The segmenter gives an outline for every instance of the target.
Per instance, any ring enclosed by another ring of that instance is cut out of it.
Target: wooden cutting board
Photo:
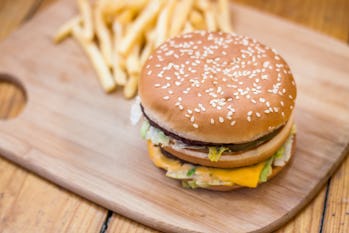
[[[12,75],[26,90],[28,100],[25,110],[18,118],[7,121],[0,121],[0,151],[5,157],[82,196],[128,217],[162,231],[185,232],[269,232],[287,221],[309,202],[341,162],[348,151],[349,135],[349,49],[346,45],[298,26],[241,6],[232,6],[234,24],[237,32],[255,37],[280,51],[286,59],[294,72],[299,92],[296,109],[297,135],[297,150],[293,161],[279,176],[255,189],[244,189],[232,192],[222,193],[200,190],[187,190],[180,187],[178,182],[165,177],[163,172],[152,165],[147,155],[145,142],[140,139],[138,127],[131,126],[129,119],[130,101],[125,101],[120,94],[106,95],[102,92],[89,62],[78,45],[71,39],[56,47],[51,42],[52,36],[60,25],[77,12],[73,1],[64,0],[53,6],[27,24],[0,45],[0,73]]]

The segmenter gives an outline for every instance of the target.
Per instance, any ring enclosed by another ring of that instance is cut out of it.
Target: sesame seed
[[[264,66],[265,68],[269,66],[270,62],[269,61],[265,61],[263,64],[263,68]]]
[[[250,123],[251,121],[251,117],[249,116],[248,115],[247,119]]]
[[[163,99],[165,100],[169,100],[171,98],[168,96],[164,96]]]
[[[214,124],[215,122],[213,118],[211,118],[210,121],[211,124]]]
[[[230,125],[233,126],[236,124],[236,121],[234,120],[235,121],[231,121]]]
[[[195,121],[195,117],[193,116],[191,116],[190,121],[193,122]]]
[[[219,122],[222,123],[224,122],[224,118],[223,117],[219,117]]]
[[[194,128],[198,128],[199,127],[198,124],[194,123],[193,126]]]
[[[260,77],[264,80],[267,80],[268,79],[268,75],[264,74]]]
[[[258,117],[261,117],[261,114],[258,112],[257,112],[254,114]]]

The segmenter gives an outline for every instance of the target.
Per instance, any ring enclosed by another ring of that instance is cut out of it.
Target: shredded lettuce
[[[187,171],[187,176],[190,177],[194,175],[196,171],[196,167],[195,167],[191,168],[191,169]]]
[[[164,134],[164,132],[157,128],[151,126],[148,121],[144,121],[142,126],[141,129],[141,134],[142,138],[147,140],[151,140],[154,145],[159,145],[159,144],[167,146],[168,144],[169,146],[170,138]]]
[[[194,180],[183,180],[182,183],[182,187],[185,188],[194,189],[199,187]]]
[[[280,158],[284,155],[285,151],[285,149],[283,145],[275,154],[273,157],[276,158]]]
[[[259,180],[261,182],[266,182],[268,177],[272,171],[272,162],[274,158],[274,157],[275,156],[271,157],[266,161],[264,166],[261,172]]]
[[[139,96],[137,96],[134,101],[134,102],[131,107],[130,112],[130,120],[132,125],[136,125],[140,120],[142,116],[142,111],[140,105],[141,101]]]
[[[150,125],[148,121],[146,120],[145,120],[142,125],[141,128],[141,132],[140,130],[141,134],[141,137],[144,139],[146,139],[146,136],[148,131],[150,127]]]
[[[289,151],[291,148],[293,137],[292,137],[296,132],[295,124],[294,126],[293,124],[289,138],[287,140],[281,148],[271,157],[267,160],[262,171],[260,175],[260,182],[266,182],[268,177],[272,172],[272,164],[276,165],[277,166],[284,166],[288,159],[289,159],[288,157],[285,163],[284,158],[283,160],[284,156],[289,154]],[[277,164],[274,163],[277,162]]]
[[[210,161],[215,162],[219,161],[220,158],[223,153],[224,152],[230,149],[226,147],[209,147],[209,152],[208,157]]]

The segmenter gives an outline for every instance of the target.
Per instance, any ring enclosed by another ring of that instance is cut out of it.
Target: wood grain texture
[[[129,219],[114,213],[110,219],[109,226],[108,225],[107,233],[130,233],[128,232],[137,233],[152,233],[159,232],[148,227]]]
[[[1,227],[0,232],[80,232],[98,232],[105,219],[106,213],[104,209],[73,194],[63,190],[55,185],[13,165],[10,166],[8,160],[0,159],[0,172],[1,176],[0,183],[0,190],[2,190],[0,194],[0,223]]]
[[[324,221],[323,232],[349,232],[349,187],[348,189],[349,181],[349,161],[348,157],[344,163],[343,163],[341,167],[331,180],[326,209],[326,212]]]
[[[55,185],[46,181],[31,173],[13,164],[0,157],[0,232],[76,232],[81,229],[84,232],[98,232],[106,216],[106,210],[73,194],[63,190]],[[6,82],[0,82],[0,119],[6,119],[14,117],[21,111],[24,106],[25,100],[23,93],[15,86]]]
[[[106,210],[61,188],[14,164],[0,157],[0,232],[59,232],[99,232],[106,217]],[[40,1],[6,1],[0,1],[0,40],[14,29],[30,14],[34,13],[34,9]],[[25,105],[25,97],[20,89],[10,83],[2,81],[0,76],[0,119],[10,119],[16,117],[22,110]]]
[[[320,32],[330,35],[343,41],[348,43],[349,27],[349,1],[345,0],[293,0],[289,1],[271,0],[234,0],[233,2],[245,4],[266,12],[271,13],[283,18],[306,26]]]
[[[0,0],[0,20],[1,24],[0,35],[0,40],[2,39],[10,33],[15,29],[28,17],[33,14],[35,10],[39,5],[41,2],[41,0]]]
[[[343,40],[347,40],[347,31],[348,27],[336,22],[338,21],[345,22],[349,22],[345,13],[348,12],[348,8],[343,7],[339,7],[338,1],[307,1],[265,1],[261,4],[262,1],[238,1],[241,2],[245,2],[250,5],[269,12],[279,14],[279,15],[316,29]],[[321,196],[325,193],[322,192],[311,205],[310,205],[293,221],[284,228],[289,232],[305,232],[305,229],[309,229],[310,223],[316,223],[313,218],[309,219],[309,215],[315,216],[315,221],[322,205],[315,204],[324,198]],[[345,217],[346,212],[345,208],[341,208],[339,204],[336,209],[336,217],[328,218],[325,223],[333,222],[332,228],[335,229],[337,222],[336,220],[341,217]],[[113,227],[109,228],[112,232],[119,232],[116,230],[124,229],[122,218],[112,218],[110,224],[112,227],[114,219],[116,219],[118,227],[113,231]],[[288,14],[289,9],[280,11],[280,9],[285,9],[293,2],[297,7],[297,11],[292,11],[298,13],[293,17],[289,17]],[[129,227],[129,231],[139,231],[136,229],[142,229],[144,228],[139,226],[136,222],[134,226],[126,218],[125,222],[125,226]],[[336,193],[339,195],[331,196],[337,201],[349,188],[345,186],[341,189],[342,193]],[[308,14],[309,11],[317,12],[320,7],[325,14],[313,14],[315,13]],[[338,232],[347,232],[348,228],[341,227]],[[334,179],[343,179],[344,176],[335,176]],[[347,166],[349,166],[347,162],[341,167],[341,170]],[[313,209],[315,206],[319,206],[319,208],[315,208],[316,211],[309,211],[309,209]],[[330,189],[336,189],[332,181]],[[6,89],[2,89],[3,91],[0,95],[6,93]],[[326,15],[330,15],[330,20],[326,19]],[[337,28],[339,30],[332,30],[333,27]],[[342,31],[342,33],[336,33],[336,31]],[[303,18],[308,18],[308,20],[303,20]],[[307,4],[302,4],[303,2],[307,2]],[[0,13],[2,9],[0,6]],[[345,1],[339,1],[343,3]],[[342,182],[336,182],[339,184]]]
[[[326,187],[324,187],[321,191],[311,203],[302,211],[291,221],[286,224],[285,226],[280,228],[276,233],[287,233],[308,232],[313,232],[315,233],[320,232],[321,224],[322,220],[322,216],[324,205],[325,198],[326,194]]]
[[[59,46],[53,46],[50,39],[56,27],[73,14],[73,7],[69,1],[60,3],[29,23],[0,46],[4,54],[16,54],[16,61],[7,56],[0,58],[0,69],[15,75],[23,82],[29,94],[28,104],[21,116],[10,123],[0,124],[1,132],[1,147],[8,158],[98,203],[143,223],[167,231],[248,231],[255,230],[268,231],[285,222],[303,206],[317,192],[344,155],[341,154],[349,139],[347,126],[349,117],[346,110],[349,104],[340,100],[347,98],[349,85],[346,76],[347,71],[348,48],[338,42],[291,24],[278,21],[271,17],[237,6],[233,8],[237,32],[251,35],[271,44],[281,52],[289,62],[295,74],[299,87],[299,94],[296,118],[299,128],[297,153],[291,166],[270,182],[255,190],[243,190],[226,194],[221,194],[204,191],[192,191],[179,188],[177,182],[168,180],[159,170],[154,168],[147,158],[144,143],[140,140],[137,129],[129,125],[128,120],[129,104],[117,96],[107,96],[100,92],[96,92],[98,85],[87,59],[83,56],[80,48],[71,40]],[[25,41],[31,41],[31,47],[24,50]],[[49,23],[46,19],[48,15],[53,19]],[[325,156],[331,150],[332,156]],[[41,57],[37,61],[31,57]],[[261,25],[273,25],[267,28]],[[124,155],[132,155],[125,159]],[[263,195],[263,203],[259,200]]]

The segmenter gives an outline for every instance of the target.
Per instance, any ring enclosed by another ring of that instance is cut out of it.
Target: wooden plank
[[[0,157],[0,232],[99,232],[106,216],[106,210],[71,193],[62,189],[47,181]],[[21,22],[36,7],[35,3],[40,1],[6,1],[0,1],[0,38],[5,36],[18,26]],[[0,80],[0,120],[14,117],[21,111],[24,106],[25,100],[23,95],[17,88],[10,84]],[[16,13],[12,12],[16,9]]]
[[[41,175],[98,203],[121,213],[138,221],[166,231],[187,231],[191,230],[206,231],[232,231],[232,225],[236,231],[250,231],[254,230],[269,231],[286,221],[302,207],[319,189],[329,175],[344,156],[342,152],[349,139],[347,126],[349,117],[347,111],[348,103],[342,100],[347,98],[349,85],[346,80],[348,52],[347,47],[331,39],[308,31],[292,24],[286,23],[239,6],[233,7],[237,32],[253,35],[272,45],[284,55],[294,71],[299,87],[299,95],[296,116],[296,120],[299,128],[297,153],[289,169],[268,183],[255,190],[242,190],[226,194],[201,191],[192,191],[179,188],[177,182],[169,180],[157,169],[153,167],[146,155],[145,146],[138,135],[138,129],[129,125],[128,117],[129,103],[116,96],[107,96],[100,92],[89,63],[78,46],[70,40],[59,46],[53,46],[49,37],[54,33],[54,29],[74,13],[71,2],[65,1],[55,6],[28,24],[1,46],[4,55],[18,53],[16,62],[8,56],[0,57],[1,70],[5,70],[20,78],[29,93],[29,102],[23,114],[10,124],[0,124],[1,132],[1,147],[8,158],[34,170]],[[23,51],[24,41],[31,41],[31,47]],[[262,29],[261,25],[273,25]],[[52,21],[47,21],[47,15],[51,17]],[[33,61],[32,56],[41,58]],[[327,156],[327,151],[331,151],[331,156]]]
[[[324,187],[321,191],[311,203],[292,220],[283,227],[282,227],[277,231],[274,233],[284,233],[305,232],[320,232],[320,228],[322,219],[322,215],[324,206],[324,202],[326,194],[326,187]]]
[[[0,224],[2,232],[94,232],[98,232],[105,219],[106,214],[106,210],[71,193],[61,189],[55,185],[28,172],[10,163],[4,159],[0,159],[0,172],[1,176],[0,183]]]
[[[349,180],[349,158],[347,158],[340,168],[336,173],[331,180],[329,194],[328,192],[328,197],[326,210],[323,229],[323,232],[349,232],[349,186],[348,188]]]
[[[148,227],[129,219],[115,213],[114,212],[112,216],[110,219],[109,225],[107,229],[107,233],[117,232],[118,233],[131,233],[129,232],[136,233],[152,233],[159,232]]]

